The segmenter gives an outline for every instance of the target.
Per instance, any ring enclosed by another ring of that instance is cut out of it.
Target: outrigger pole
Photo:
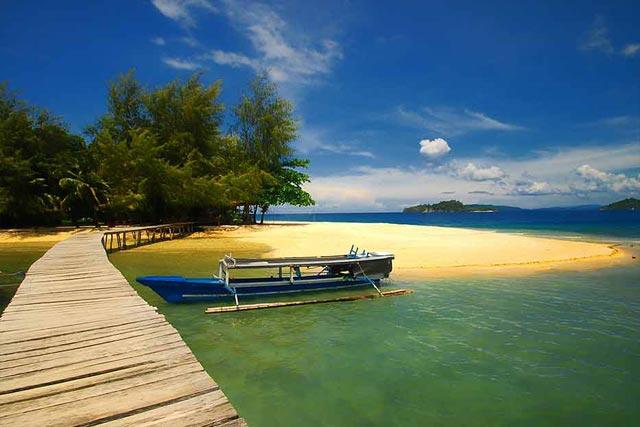
[[[315,304],[364,300],[379,298],[379,296],[374,294],[372,295],[365,295],[341,297],[321,300],[310,300],[294,301],[269,303],[245,304],[238,306],[233,306],[211,307],[206,309],[205,313],[209,314],[224,313],[251,310],[271,308],[275,308],[300,305]],[[409,289],[398,289],[395,290],[383,292],[381,296],[388,297],[411,294],[413,291]]]

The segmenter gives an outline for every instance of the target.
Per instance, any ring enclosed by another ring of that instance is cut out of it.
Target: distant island
[[[615,202],[605,206],[601,207],[600,210],[640,210],[640,200],[635,198],[628,198],[623,200]]]
[[[433,204],[421,204],[404,208],[402,213],[428,213],[443,212],[447,213],[462,212],[496,212],[504,210],[519,210],[520,208],[508,206],[473,204],[465,205],[461,202],[456,200],[450,200],[448,201],[443,201]]]
[[[449,200],[431,204],[421,204],[404,208],[402,213],[433,213],[442,212],[446,213],[467,212],[494,212],[505,211],[522,210],[521,208],[510,206],[483,204],[472,204],[466,205],[459,201],[455,200]],[[605,206],[593,205],[569,206],[562,207],[540,208],[540,210],[599,210],[603,211],[616,210],[616,211],[629,210],[633,211],[640,210],[640,199],[632,198],[628,198],[610,204]]]

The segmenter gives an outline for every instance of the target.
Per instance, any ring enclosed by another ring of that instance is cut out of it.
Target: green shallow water
[[[147,289],[134,285],[148,301],[160,308],[251,426],[324,425],[328,426],[449,425],[481,426],[490,425],[635,425],[640,416],[640,268],[637,263],[625,267],[583,272],[558,272],[511,278],[438,279],[421,282],[393,282],[391,287],[408,287],[415,291],[412,295],[378,300],[305,306],[218,315],[204,315],[204,308],[212,304],[167,305]],[[173,273],[199,275],[208,273],[221,253],[202,251],[190,254],[164,253],[159,245],[156,252],[133,250],[112,255],[112,260],[133,284],[136,275]]]
[[[50,242],[22,243],[0,243],[0,314],[2,313],[11,300],[30,265],[43,255],[54,243]]]

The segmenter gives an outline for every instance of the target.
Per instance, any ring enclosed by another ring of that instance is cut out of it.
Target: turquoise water
[[[577,233],[588,235],[627,238],[640,238],[640,211],[601,211],[597,209],[539,209],[527,210],[523,209],[484,213],[448,213],[406,214],[394,212],[379,213],[268,214],[265,218],[269,220],[349,222],[384,223],[464,227],[511,231],[522,231],[530,233]]]
[[[146,290],[140,292],[167,316],[207,370],[222,387],[242,416],[253,426],[289,426],[312,425],[336,426],[421,425],[514,426],[637,425],[640,415],[640,265],[635,261],[623,267],[586,271],[556,271],[524,277],[452,278],[411,282],[392,281],[389,287],[406,287],[415,291],[412,295],[376,300],[305,306],[218,315],[204,315],[204,309],[211,304],[168,305]],[[172,253],[131,251],[116,254],[111,258],[132,283],[135,275],[173,270],[179,273],[210,270],[204,260],[216,258],[217,254],[200,254],[196,257],[183,256],[171,266]],[[630,240],[624,240],[624,246],[636,252]]]

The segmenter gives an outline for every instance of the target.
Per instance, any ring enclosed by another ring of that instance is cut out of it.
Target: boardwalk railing
[[[196,222],[183,222],[179,223],[175,223],[138,227],[130,227],[119,229],[111,229],[103,233],[102,242],[104,249],[108,252],[112,252],[116,250],[122,250],[143,245],[184,236],[194,232],[196,226]]]

